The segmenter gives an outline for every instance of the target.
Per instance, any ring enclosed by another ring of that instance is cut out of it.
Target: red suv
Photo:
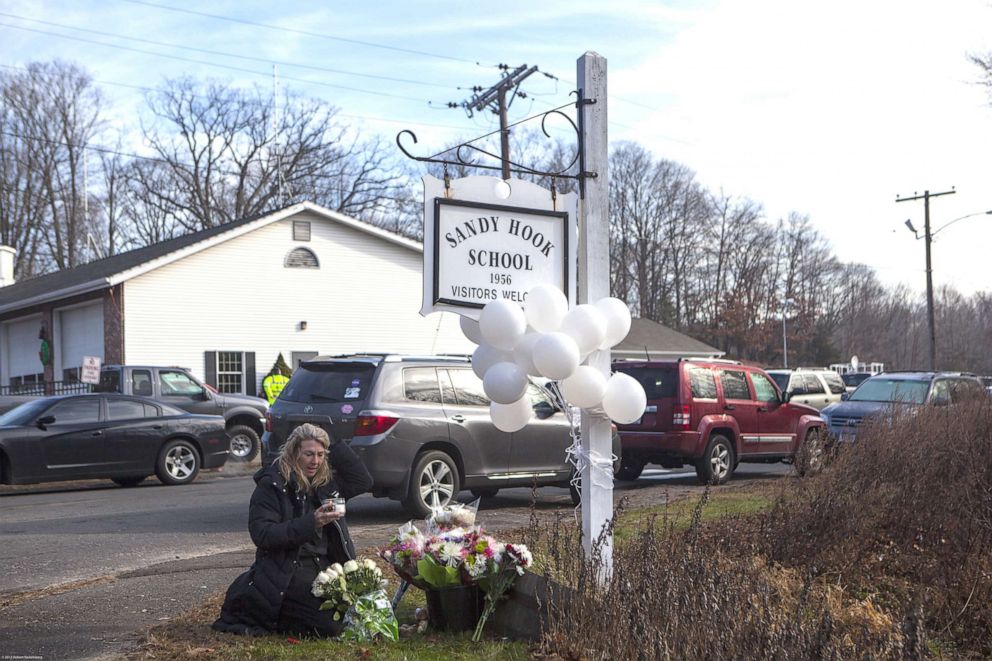
[[[728,480],[739,462],[769,463],[795,460],[802,442],[818,448],[825,424],[813,407],[787,401],[771,378],[760,368],[746,366],[736,361],[709,359],[693,359],[674,362],[643,361],[614,363],[614,369],[636,378],[643,386],[647,395],[647,406],[641,419],[632,424],[619,426],[622,445],[622,464],[616,475],[619,479],[632,480],[638,477],[647,463],[656,463],[668,468],[679,468],[688,463],[694,465],[699,478],[703,483],[722,484]]]

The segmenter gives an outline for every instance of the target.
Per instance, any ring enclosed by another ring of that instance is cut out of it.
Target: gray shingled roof
[[[141,248],[114,255],[75,267],[28,279],[0,288],[0,307],[31,299],[50,292],[58,291],[121,273],[168,254],[195,244],[201,241],[226,232],[278,211],[278,210],[227,223]]]
[[[612,350],[615,357],[635,357],[657,359],[674,356],[722,356],[724,352],[686,335],[651,320],[634,317],[627,337]]]

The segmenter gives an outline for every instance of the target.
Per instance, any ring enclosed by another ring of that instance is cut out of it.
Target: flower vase
[[[439,629],[451,632],[472,631],[476,626],[484,606],[484,594],[477,585],[460,585],[427,591],[428,618],[432,625]]]

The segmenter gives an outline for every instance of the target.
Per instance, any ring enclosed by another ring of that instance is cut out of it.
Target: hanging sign
[[[554,199],[550,191],[521,180],[504,181],[493,177],[472,177],[450,181],[449,188],[433,177],[425,177],[424,294],[421,315],[440,310],[453,311],[475,318],[487,303],[501,299],[524,305],[527,292],[539,284],[549,284],[562,291],[570,301],[575,302],[575,194],[559,195]]]

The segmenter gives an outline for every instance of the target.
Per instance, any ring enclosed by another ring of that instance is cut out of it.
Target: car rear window
[[[676,367],[633,367],[620,370],[637,380],[644,388],[648,400],[656,400],[675,396],[676,391],[677,371]]]
[[[94,392],[121,392],[120,385],[120,370],[116,369],[105,369],[101,371],[99,383],[94,388]]]
[[[280,399],[296,402],[344,402],[362,400],[367,398],[376,366],[363,363],[303,363],[295,372],[280,395]]]

